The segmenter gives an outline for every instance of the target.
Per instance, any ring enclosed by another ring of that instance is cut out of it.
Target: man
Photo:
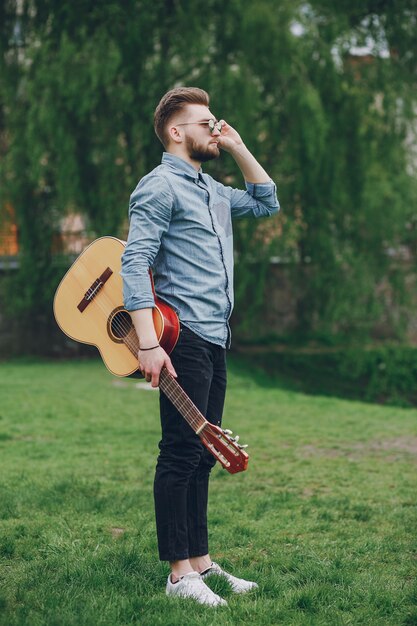
[[[155,131],[165,148],[161,164],[143,178],[131,196],[129,237],[122,260],[125,305],[131,315],[140,343],[139,357],[140,368],[147,381],[158,387],[160,370],[165,366],[180,384],[206,418],[217,425],[221,424],[226,385],[225,349],[230,345],[229,319],[233,306],[233,248],[231,218],[269,216],[280,210],[274,183],[246,147],[236,130],[223,120],[219,122],[210,110],[208,93],[198,88],[176,88],[164,95],[156,109],[154,119]],[[226,604],[225,600],[213,593],[203,580],[212,574],[224,576],[235,592],[241,593],[257,587],[256,583],[237,578],[223,571],[208,555],[207,508],[209,473],[216,461],[164,394],[160,392],[162,436],[154,483],[154,493],[159,559],[169,561],[171,570],[166,589],[167,594],[194,598],[200,603],[212,606]],[[181,326],[180,338],[170,356],[159,346],[152,319],[153,296],[148,271],[152,267],[156,294],[177,312]],[[220,149],[229,152],[239,166],[246,182],[246,191],[223,186],[201,170],[201,163],[220,157]]]

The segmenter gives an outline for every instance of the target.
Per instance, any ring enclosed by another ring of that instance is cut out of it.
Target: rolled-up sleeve
[[[277,196],[276,184],[272,181],[265,183],[254,183],[246,182],[246,191],[232,188],[228,188],[230,191],[231,212],[232,218],[249,217],[265,217],[274,215],[279,211],[280,205]]]
[[[171,218],[173,201],[173,195],[169,184],[165,177],[160,175],[148,175],[142,179],[130,198],[129,213],[130,225],[127,243],[122,258],[122,265],[121,274],[123,281],[123,288],[124,306],[129,311],[153,307],[155,303],[149,274],[149,270],[159,250],[163,234],[168,230]]]

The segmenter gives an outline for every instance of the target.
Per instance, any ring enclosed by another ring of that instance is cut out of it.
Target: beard
[[[201,163],[209,161],[218,158],[220,155],[220,150],[214,143],[207,146],[198,143],[194,140],[187,136],[185,144],[188,151],[188,154],[191,159]]]

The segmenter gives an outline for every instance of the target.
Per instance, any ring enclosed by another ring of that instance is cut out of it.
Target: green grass
[[[417,411],[306,395],[271,386],[232,361],[224,423],[251,445],[248,472],[232,476],[217,466],[213,472],[209,507],[211,556],[232,572],[259,581],[259,592],[243,597],[234,597],[220,579],[210,584],[228,600],[228,608],[211,609],[164,596],[167,566],[158,562],[153,517],[152,483],[159,436],[158,393],[136,388],[137,381],[113,379],[99,361],[62,363],[19,361],[0,365],[0,624],[6,626],[115,626],[127,624],[176,626],[253,624],[258,625],[325,625],[350,624],[408,626],[417,625],[417,489]]]

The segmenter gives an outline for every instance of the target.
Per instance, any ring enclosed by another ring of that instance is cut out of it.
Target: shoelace
[[[234,591],[238,593],[251,590],[257,588],[257,585],[251,581],[247,581],[236,577],[223,570],[217,563],[213,562],[211,566],[206,570],[201,573],[203,579],[207,576],[211,574],[222,576],[228,581]]]
[[[187,579],[183,580],[187,588],[191,591],[195,592],[199,591],[198,596],[205,600],[218,600],[216,594],[209,589],[201,579],[195,579],[197,578],[191,580]]]

